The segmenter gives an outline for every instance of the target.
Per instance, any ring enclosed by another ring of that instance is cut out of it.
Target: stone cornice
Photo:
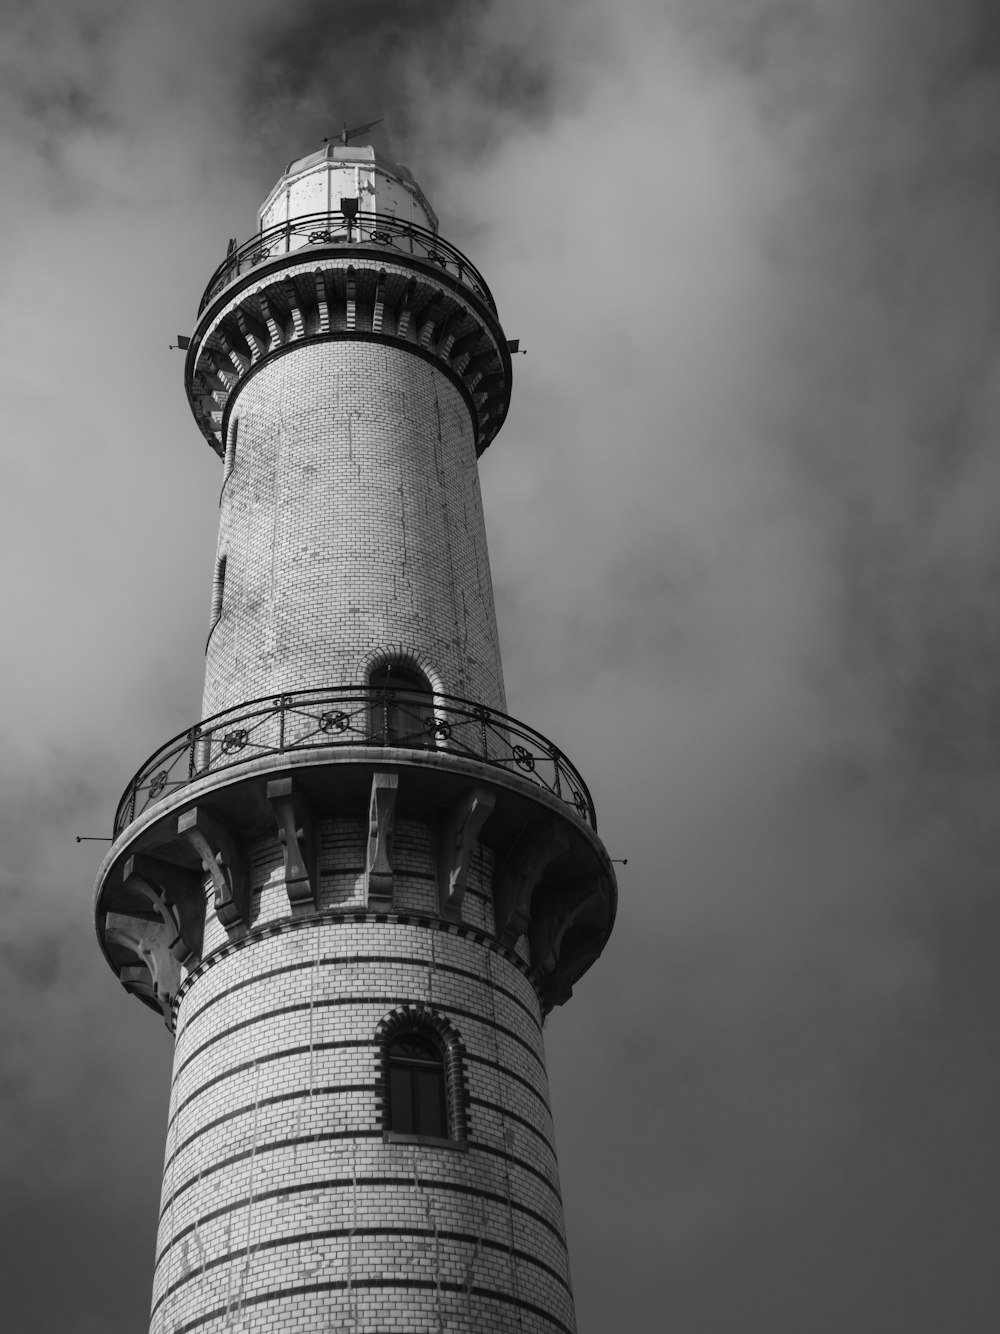
[[[308,246],[259,265],[228,286],[206,307],[192,336],[185,369],[186,389],[195,419],[214,450],[222,457],[229,415],[240,389],[263,364],[303,343],[354,339],[404,348],[436,365],[459,389],[469,406],[479,455],[498,433],[508,409],[511,389],[511,361],[503,331],[493,314],[470,288],[422,257],[393,254],[391,258],[377,245]]]

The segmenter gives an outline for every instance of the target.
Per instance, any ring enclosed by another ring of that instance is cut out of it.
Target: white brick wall
[[[482,937],[464,938],[434,923],[338,919],[329,915],[285,924],[278,934],[251,937],[194,976],[180,1001],[151,1332],[302,1329],[572,1331],[574,1322],[537,997],[522,969]],[[378,1097],[376,1028],[384,1015],[407,1003],[424,1003],[449,1020],[466,1045],[468,1148],[384,1142]]]
[[[412,352],[375,343],[343,341],[304,345],[263,365],[240,389],[234,407],[239,437],[221,501],[219,557],[226,557],[225,597],[208,645],[204,715],[271,692],[358,683],[369,653],[401,644],[435,665],[443,691],[504,708],[503,684],[473,432],[466,403],[447,377]]]

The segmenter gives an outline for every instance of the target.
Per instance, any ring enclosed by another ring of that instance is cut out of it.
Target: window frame
[[[384,1143],[425,1145],[467,1151],[469,1098],[465,1069],[465,1048],[457,1029],[442,1015],[419,1003],[398,1008],[383,1018],[376,1031],[379,1067],[377,1089]],[[435,1047],[441,1055],[441,1090],[443,1094],[443,1118],[447,1132],[445,1136],[395,1130],[393,1126],[391,1087],[392,1067],[391,1050],[394,1042],[409,1033]]]
[[[388,1092],[390,1129],[393,1133],[435,1138],[450,1139],[446,1090],[445,1055],[439,1044],[419,1029],[409,1029],[396,1034],[388,1044],[389,1087]],[[398,1051],[408,1041],[425,1053],[424,1057]]]
[[[411,662],[397,658],[388,658],[368,673],[370,735],[373,744],[414,749],[434,748],[436,744],[434,727],[435,715],[435,691],[427,676]],[[410,731],[403,730],[408,717],[416,726]]]

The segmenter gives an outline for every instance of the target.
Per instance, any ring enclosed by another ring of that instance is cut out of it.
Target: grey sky
[[[0,1204],[4,1325],[15,1333],[133,1334],[146,1321],[170,1058],[167,1032],[118,989],[93,940],[89,898],[100,849],[72,837],[106,832],[122,787],[147,754],[197,715],[211,579],[220,467],[188,415],[172,336],[191,327],[202,286],[288,161],[349,121],[386,117],[373,141],[415,171],[452,239],[487,275],[509,336],[522,338],[511,417],[481,466],[511,711],[562,744],[592,786],[602,835],[622,868],[620,921],[605,957],[548,1025],[547,1040],[581,1334],[666,1328],[681,1334],[992,1333],[1000,1320],[998,1111],[1000,585],[1000,23],[973,0],[663,0],[388,3],[83,2],[4,4],[0,62],[0,549],[4,565],[3,746],[0,750]]]

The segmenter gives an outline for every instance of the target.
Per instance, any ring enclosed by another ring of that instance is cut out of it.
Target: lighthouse
[[[410,172],[364,145],[339,142],[290,163],[261,206],[256,233],[230,250],[208,282],[188,344],[184,384],[197,427],[221,460],[219,533],[207,623],[202,716],[141,765],[122,796],[94,895],[99,946],[124,988],[156,1013],[175,1038],[149,1334],[344,1330],[359,1334],[571,1334],[576,1329],[542,1033],[543,1020],[599,956],[614,922],[616,886],[585,781],[557,744],[507,712],[477,463],[502,426],[511,396],[511,352],[485,278],[439,231],[437,216]]]

